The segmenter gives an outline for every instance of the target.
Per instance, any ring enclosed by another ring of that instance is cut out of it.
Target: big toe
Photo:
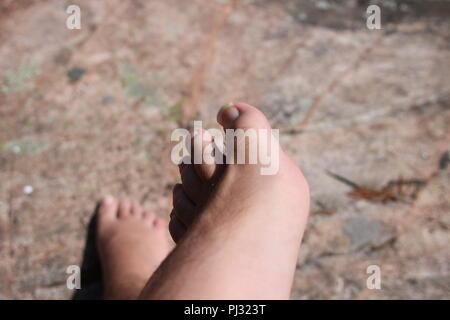
[[[244,166],[247,168],[255,168],[260,169],[260,175],[274,175],[278,173],[282,152],[278,140],[278,130],[273,130],[264,114],[256,108],[246,103],[239,102],[223,106],[218,114],[217,119],[226,131],[226,157],[231,163],[244,164],[258,164],[258,166]]]
[[[226,105],[221,108],[217,116],[217,120],[219,124],[223,126],[224,129],[248,129],[252,128],[257,129],[270,129],[270,125],[269,122],[263,113],[255,107],[245,103],[241,102],[231,103]]]

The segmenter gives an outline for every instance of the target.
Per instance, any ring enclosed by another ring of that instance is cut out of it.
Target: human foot
[[[171,218],[169,229],[174,240],[176,242],[184,235],[188,228],[193,222],[205,203],[206,203],[215,186],[220,179],[225,169],[224,165],[212,165],[203,163],[199,164],[194,164],[191,158],[191,164],[180,164],[179,168],[181,179],[181,183],[174,186],[173,191],[173,209],[170,216]],[[236,103],[237,107],[232,104],[227,105],[221,109],[217,117],[217,121],[222,125],[224,129],[236,129],[236,124],[233,124],[234,118],[239,117],[239,106],[245,110],[254,109],[254,117],[258,114],[261,118],[261,124],[256,126],[270,129],[266,120],[262,119],[264,116],[255,108],[242,103]],[[205,150],[212,140],[208,132],[202,129],[201,136],[198,140],[193,137],[191,139],[191,145],[192,153],[204,154]],[[305,180],[301,176],[299,180]],[[247,114],[247,118],[252,117]],[[294,171],[299,171],[297,167]]]
[[[139,205],[128,200],[118,201],[111,197],[107,197],[102,202],[98,211],[97,242],[103,271],[104,295],[105,299],[133,299],[137,298],[142,289],[152,274],[169,252],[169,244],[166,233],[166,223],[152,213],[144,211]]]
[[[280,149],[279,154],[279,172],[273,175],[260,175],[260,164],[228,164],[220,167],[221,171],[214,182],[200,179],[201,165],[185,165],[181,167],[182,184],[174,188],[174,209],[169,227],[172,235],[178,242],[178,246],[160,267],[143,292],[143,297],[172,298],[203,298],[207,299],[222,298],[269,298],[281,299],[289,297],[299,249],[309,210],[309,192],[307,183],[299,169]],[[271,129],[266,117],[258,109],[243,103],[237,103],[222,110],[218,116],[218,122],[226,129]],[[164,276],[168,271],[172,276],[169,283]],[[184,282],[184,277],[192,279],[188,283]],[[183,277],[173,276],[183,272]]]

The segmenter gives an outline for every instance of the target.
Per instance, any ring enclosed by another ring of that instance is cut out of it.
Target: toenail
[[[239,111],[234,105],[234,103],[228,103],[228,104],[222,107],[221,108],[218,114],[217,119],[219,123],[227,123],[235,121],[239,116]]]

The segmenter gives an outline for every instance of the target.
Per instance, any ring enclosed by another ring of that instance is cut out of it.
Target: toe
[[[216,166],[214,156],[214,144],[212,135],[207,131],[201,128],[191,139],[191,148],[193,151],[194,155],[197,154],[196,158],[201,159],[200,163],[194,163],[194,169],[202,181],[208,181],[214,174]]]
[[[279,168],[279,158],[282,153],[278,141],[278,130],[272,130],[269,122],[262,112],[249,104],[239,102],[222,107],[217,116],[217,120],[227,132],[226,142],[226,146],[232,145],[226,151],[226,158],[229,163],[246,164],[258,164],[258,166],[244,166],[244,168],[253,168],[260,171],[261,175],[273,175],[277,173]],[[232,135],[228,136],[228,129],[232,129]],[[228,142],[229,138],[233,139]]]
[[[185,233],[186,232],[186,228],[179,220],[176,216],[176,215],[171,214],[171,219],[169,223],[169,231],[174,241],[177,242],[180,240]]]
[[[102,221],[111,221],[116,218],[117,214],[118,206],[118,202],[111,196],[106,196],[102,201],[99,208],[98,213],[99,219]]]
[[[261,111],[254,107],[245,103],[240,102],[236,103],[231,103],[221,108],[217,116],[218,123],[222,125],[226,129],[235,129],[239,128],[246,129],[250,128],[261,129],[270,129],[270,125],[265,115]]]
[[[173,190],[173,206],[174,210],[173,211],[184,225],[189,226],[193,221],[195,217],[195,205],[189,198],[184,191],[181,185],[177,184]]]
[[[143,219],[146,221],[152,222],[152,224],[156,216],[153,212],[149,211],[146,211],[143,215]]]
[[[142,218],[143,214],[143,210],[141,206],[137,202],[133,201],[131,205],[131,211],[130,211],[132,216],[138,218]]]
[[[204,182],[200,178],[195,170],[194,165],[190,164],[186,164],[180,167],[180,172],[182,184],[182,187],[188,197],[195,203],[200,202],[202,198]]]
[[[118,215],[119,218],[125,218],[130,217],[131,213],[131,204],[130,200],[126,199],[122,199],[119,204]]]

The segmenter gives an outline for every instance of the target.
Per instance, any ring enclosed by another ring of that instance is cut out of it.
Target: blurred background
[[[303,170],[310,184],[312,196],[311,216],[298,263],[292,299],[375,299],[450,298],[450,84],[450,1],[265,0],[123,0],[1,0],[0,13],[0,298],[31,299],[71,298],[73,291],[66,288],[66,267],[81,264],[87,227],[97,201],[105,194],[135,198],[160,215],[167,218],[171,207],[171,188],[178,180],[178,170],[170,160],[170,135],[173,129],[188,126],[193,119],[202,119],[206,126],[213,126],[218,107],[230,101],[246,101],[264,110],[273,126],[281,130],[281,144]],[[379,4],[382,11],[382,30],[367,30],[366,11],[368,4]],[[71,3],[81,6],[81,30],[66,29],[67,8]],[[368,290],[366,283],[370,264],[381,268],[381,290]]]

